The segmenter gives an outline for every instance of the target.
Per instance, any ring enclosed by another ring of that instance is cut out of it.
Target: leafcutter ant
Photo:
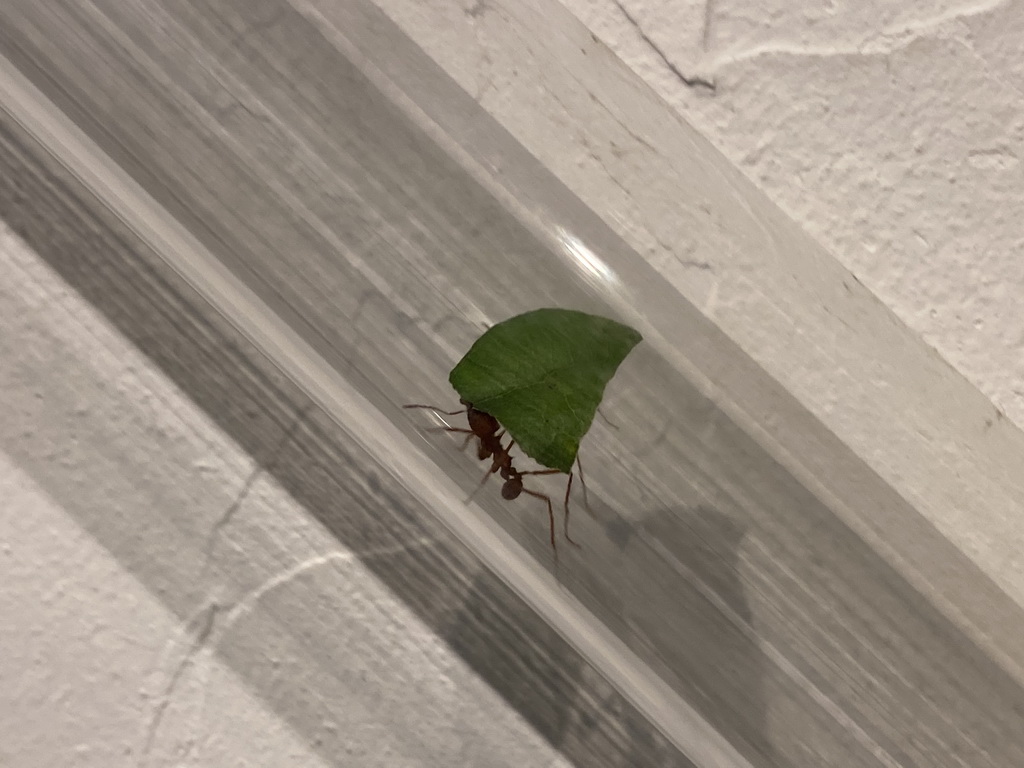
[[[524,493],[544,501],[549,515],[551,545],[557,559],[557,550],[552,499],[547,495],[524,487],[523,477],[562,474],[561,470],[551,469],[520,471],[514,467],[511,451],[516,442],[513,438],[506,447],[501,443],[505,431],[493,416],[475,407],[465,400],[459,400],[465,408],[455,411],[444,411],[434,406],[419,404],[410,404],[402,407],[430,410],[438,414],[453,416],[466,413],[469,428],[453,427],[449,426],[429,428],[429,431],[439,431],[466,434],[463,450],[474,437],[478,439],[477,454],[479,460],[491,459],[491,465],[472,494],[467,499],[467,503],[481,489],[491,475],[498,473],[503,480],[501,495],[506,500],[514,500]],[[570,471],[564,499],[564,537],[575,546],[580,546],[569,536],[569,499],[574,475]],[[584,496],[584,503],[589,509],[589,504],[581,464],[577,455],[576,461]]]

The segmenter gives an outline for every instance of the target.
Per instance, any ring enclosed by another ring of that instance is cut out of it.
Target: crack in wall
[[[216,616],[220,609],[215,602],[203,608],[192,624],[198,622],[199,626],[194,632],[192,639],[182,658],[172,672],[160,695],[149,722],[139,760],[140,767],[146,765],[155,744],[161,726],[168,709],[177,696],[177,691],[187,671],[194,666],[198,656],[205,648],[214,631]]]
[[[265,465],[258,464],[245,480],[238,494],[215,522],[207,539],[203,573],[205,574],[212,560],[214,550],[223,530],[229,525],[250,493],[256,482],[264,473],[273,475],[282,454],[306,420],[313,407],[312,405],[307,405],[298,411],[292,423],[272,451],[269,459]]]
[[[944,27],[958,21],[988,14],[1007,4],[1008,0],[990,0],[946,12],[921,20],[887,27],[871,34],[865,34],[860,42],[850,41],[834,44],[806,45],[771,42],[756,45],[714,59],[713,70],[732,64],[745,62],[764,56],[814,57],[821,58],[851,56],[873,57],[886,56],[905,49],[922,39],[936,36]]]
[[[200,655],[212,656],[225,638],[242,617],[253,611],[261,600],[272,591],[321,566],[333,563],[343,563],[393,555],[415,548],[435,545],[437,540],[430,537],[422,537],[414,541],[361,552],[337,551],[311,557],[268,578],[231,604],[223,605],[215,601],[207,603],[195,617],[188,622],[185,632],[191,639],[181,659],[175,666],[161,692],[148,723],[138,765],[142,768],[149,763],[167,713],[173,703],[179,699],[183,681],[188,671],[197,666]],[[193,718],[193,733],[189,734],[186,757],[198,740],[197,732],[203,721],[201,717]],[[203,684],[200,695],[204,701],[208,679]]]
[[[600,98],[587,88],[586,84],[576,78],[575,82],[585,89],[591,100],[600,106],[608,116],[612,119],[631,137],[638,143],[653,153],[658,155],[658,150],[649,142],[637,133],[620,117],[611,110]],[[568,111],[570,109],[552,91],[552,95],[561,106]]]
[[[292,581],[315,568],[332,563],[347,563],[357,560],[361,561],[373,558],[395,555],[415,548],[431,546],[437,543],[436,539],[429,537],[422,537],[413,541],[359,552],[349,551],[336,551],[314,556],[300,562],[267,579],[262,583],[252,589],[229,606],[219,608],[225,618],[219,624],[209,643],[211,650],[215,650],[223,638],[233,627],[241,617],[252,611],[262,598],[274,590]]]
[[[688,259],[676,259],[677,264],[685,268],[690,268],[702,271],[714,272],[713,265],[708,261]]]
[[[236,497],[228,506],[214,524],[208,537],[205,558],[207,565],[211,559],[214,548],[222,530],[227,527],[251,491],[252,487],[263,472],[263,468],[257,465],[245,480],[242,487]]]
[[[473,19],[477,19],[483,15],[489,9],[485,0],[475,0],[472,5],[464,9],[464,14]]]
[[[682,72],[679,68],[665,53],[656,42],[654,42],[625,6],[618,0],[613,0],[614,4],[644,42],[656,55],[669,70],[686,86],[693,89],[705,89],[713,93],[718,89],[714,80],[698,76],[689,76]],[[708,0],[707,9],[711,9],[712,1]],[[705,18],[705,27],[708,28],[708,22]]]
[[[709,53],[711,48],[713,31],[712,26],[715,13],[715,0],[706,0],[704,14],[703,26],[701,39],[702,43],[702,49],[704,54]]]
[[[972,39],[973,35],[969,34],[965,37],[961,38],[957,38],[957,42],[962,45],[981,66],[983,71],[992,81],[1010,89],[1019,95],[1024,97],[1024,87],[1015,82],[993,68],[991,62],[976,48]]]
[[[886,56],[905,49],[922,39],[935,36],[945,27],[955,22],[989,14],[1007,5],[1010,0],[988,0],[963,6],[919,20],[890,26],[865,36],[858,42],[854,41],[814,45],[791,44],[783,42],[765,42],[712,59],[711,70],[713,74],[723,67],[769,56],[810,57],[824,58],[850,56],[871,57]],[[713,93],[717,91],[717,76],[686,75],[653,39],[621,0],[611,1],[645,44],[684,85],[692,89],[705,89]],[[706,56],[713,48],[714,23],[716,12],[715,0],[706,0],[701,37],[701,49]]]

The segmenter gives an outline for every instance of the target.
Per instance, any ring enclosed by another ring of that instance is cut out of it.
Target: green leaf
[[[609,319],[566,309],[541,309],[522,314],[497,324],[485,332],[450,373],[449,381],[463,400],[495,417],[525,454],[546,467],[569,473],[578,453],[580,441],[589,429],[606,386],[627,354],[643,339],[635,329]]]

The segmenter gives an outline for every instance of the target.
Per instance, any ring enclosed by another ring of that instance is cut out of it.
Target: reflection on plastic
[[[559,241],[566,253],[572,257],[585,273],[598,279],[607,287],[618,285],[619,281],[612,269],[578,238],[559,225],[556,230]]]

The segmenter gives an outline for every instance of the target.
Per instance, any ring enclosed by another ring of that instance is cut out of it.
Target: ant
[[[561,470],[555,469],[521,471],[514,468],[511,451],[515,443],[514,439],[505,447],[502,442],[505,431],[492,415],[475,407],[465,399],[459,399],[464,409],[449,412],[430,405],[409,404],[402,407],[427,409],[439,414],[452,416],[466,413],[469,429],[448,426],[429,428],[429,431],[441,431],[467,434],[462,447],[463,451],[474,437],[478,438],[477,455],[480,460],[491,459],[491,465],[477,487],[467,499],[471,500],[491,475],[497,472],[504,481],[500,494],[506,500],[514,500],[524,493],[544,501],[548,509],[550,528],[550,543],[557,559],[554,515],[551,498],[545,494],[523,487],[523,477],[529,475],[542,475],[561,474]],[[569,498],[574,474],[570,471],[564,499],[564,536],[573,546],[580,547],[569,535]],[[584,495],[584,503],[589,508],[582,468],[577,455],[577,466]]]

